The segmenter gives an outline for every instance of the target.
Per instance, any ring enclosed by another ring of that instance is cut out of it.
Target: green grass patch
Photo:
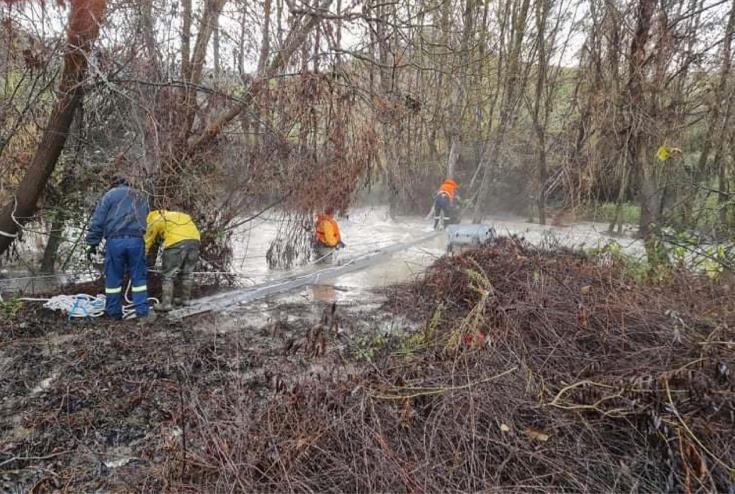
[[[615,216],[617,204],[612,202],[603,202],[601,203],[591,203],[583,205],[580,211],[580,216],[586,220],[598,222],[612,222]],[[640,219],[640,206],[630,203],[624,203],[621,208],[621,219],[624,224],[638,224]]]

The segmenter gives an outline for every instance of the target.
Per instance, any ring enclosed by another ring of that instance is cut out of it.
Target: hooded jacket
[[[316,234],[316,241],[320,244],[329,247],[335,247],[340,243],[341,239],[340,231],[337,223],[332,216],[323,213],[318,215],[317,219]]]
[[[446,193],[449,198],[453,201],[456,197],[456,190],[458,186],[456,182],[452,179],[448,179],[443,182],[438,191],[438,193]]]
[[[103,238],[108,240],[112,238],[127,236],[143,238],[146,228],[146,219],[149,209],[147,200],[143,193],[126,185],[122,185],[113,188],[104,194],[98,204],[90,221],[86,238],[86,244],[93,246],[97,246]]]
[[[154,210],[149,213],[147,217],[147,230],[145,236],[145,243],[146,253],[148,253],[156,240],[162,237],[164,249],[168,248],[182,241],[187,240],[200,241],[200,233],[193,221],[190,215],[182,212],[163,210]]]

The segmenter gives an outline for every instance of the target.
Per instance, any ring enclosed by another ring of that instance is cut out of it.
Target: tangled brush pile
[[[188,473],[178,480],[181,487],[209,488],[238,485],[242,490],[435,492],[448,490],[557,491],[728,492],[735,481],[735,417],[733,303],[728,288],[686,273],[674,274],[669,282],[650,284],[632,281],[616,263],[602,263],[577,253],[538,251],[516,240],[501,239],[491,246],[439,260],[419,281],[393,290],[388,308],[422,322],[417,333],[395,338],[369,366],[333,366],[329,375],[280,386],[265,404],[241,388],[220,391],[193,404]]]

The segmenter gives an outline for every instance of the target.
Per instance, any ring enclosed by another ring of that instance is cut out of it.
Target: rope
[[[33,275],[17,277],[4,278],[0,278],[0,284],[5,284],[19,281],[30,280],[36,280],[52,278],[61,278],[72,279],[91,275],[98,277],[100,273],[87,270],[88,271],[68,272],[63,272],[55,274],[41,275]],[[195,271],[190,274],[199,276],[210,275],[228,275],[236,277],[248,277],[246,274],[229,271]],[[160,269],[152,269],[148,268],[148,273],[162,274]]]
[[[35,275],[24,276],[20,277],[4,278],[0,278],[0,283],[7,283],[26,280],[31,280],[52,278],[67,277],[74,277],[80,274],[89,274],[87,273],[71,273],[67,274],[63,273],[61,274]]]
[[[67,314],[67,319],[83,319],[100,317],[105,314],[106,297],[103,293],[95,296],[87,294],[77,294],[75,295],[59,295],[48,298],[20,298],[19,300],[27,302],[44,302],[43,307],[54,311],[60,311]],[[135,312],[135,307],[129,295],[132,283],[129,281],[123,297],[125,302],[122,307],[123,319],[131,318]],[[151,306],[159,303],[158,299],[149,296],[148,301]]]
[[[68,319],[81,318],[93,318],[103,316],[105,312],[106,297],[103,293],[96,296],[85,294],[78,294],[76,295],[58,295],[45,300],[43,307],[54,311],[58,310],[67,314]],[[43,301],[43,299],[20,299],[26,301]],[[125,306],[122,311],[125,315]]]

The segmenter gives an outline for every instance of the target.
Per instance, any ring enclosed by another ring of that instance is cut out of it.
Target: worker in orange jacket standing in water
[[[457,202],[457,192],[458,184],[452,179],[447,179],[442,183],[434,197],[433,209],[434,213],[434,229],[444,226],[443,218],[446,218],[446,224],[454,224],[459,222]]]
[[[341,235],[339,227],[334,217],[334,208],[328,207],[325,211],[317,216],[314,249],[317,262],[331,262],[335,251],[346,246],[341,239]]]

